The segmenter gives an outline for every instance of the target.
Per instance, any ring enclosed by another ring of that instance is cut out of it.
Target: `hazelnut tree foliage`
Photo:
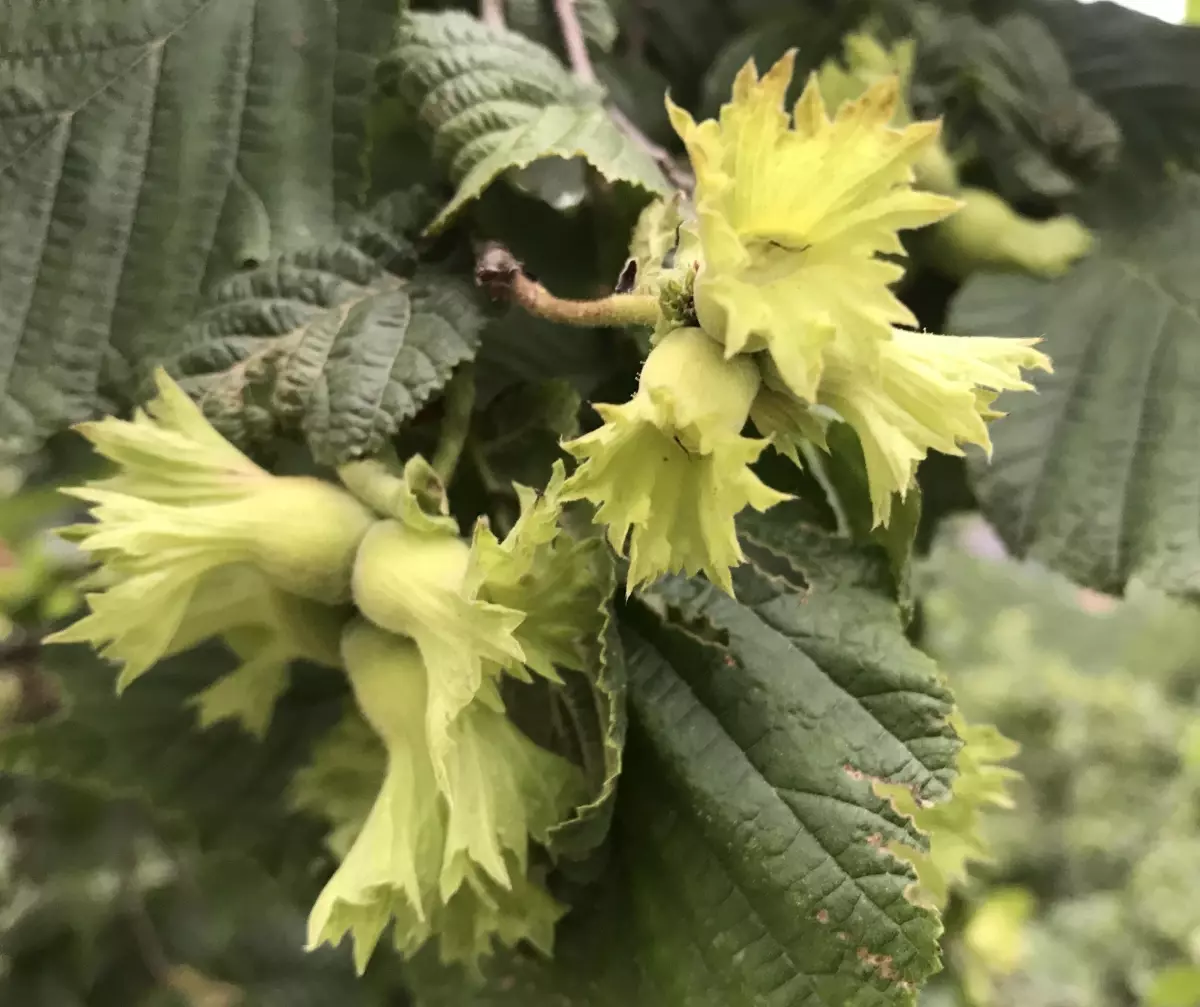
[[[1008,805],[1013,746],[993,728],[966,721],[937,665],[912,642],[910,566],[942,516],[974,497],[1011,546],[1103,591],[1135,582],[1186,597],[1200,580],[1194,453],[1200,118],[1196,31],[1073,2],[809,3],[564,0],[402,5],[395,0],[77,0],[68,6],[15,0],[1,12],[0,459],[29,482],[16,502],[59,486],[55,539],[0,526],[5,649],[0,762],[8,786],[100,795],[137,837],[94,931],[125,917],[150,983],[120,1002],[293,1003],[268,966],[322,1003],[729,1007],[910,1004],[939,969],[946,902],[988,852],[978,827],[989,807]],[[279,935],[276,957],[221,954],[170,921],[177,902]],[[45,987],[10,936],[0,986],[27,1003],[85,1002],[84,994]],[[174,885],[182,861],[201,863],[205,887]]]

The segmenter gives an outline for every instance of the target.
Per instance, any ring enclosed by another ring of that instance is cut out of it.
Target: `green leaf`
[[[608,180],[626,182],[657,194],[670,190],[654,160],[615,125],[602,103],[602,90],[571,76],[548,50],[516,32],[492,28],[461,12],[433,14],[412,13],[403,19],[393,52],[382,68],[385,82],[410,104],[432,134],[434,154],[458,184],[458,192],[428,228],[436,231],[508,169],[525,168],[542,158],[583,158]]]
[[[278,434],[299,429],[317,462],[334,465],[376,453],[398,428],[439,392],[459,364],[474,357],[485,320],[477,295],[465,281],[421,267],[407,280],[394,275],[385,267],[415,256],[407,241],[376,221],[362,221],[344,239],[289,254],[226,281],[214,291],[210,307],[192,323],[181,338],[185,348],[168,366],[222,434],[240,446],[269,445]]]
[[[578,743],[582,764],[594,796],[590,802],[577,810],[574,817],[551,832],[549,847],[554,856],[576,860],[586,857],[603,845],[609,833],[616,804],[618,781],[621,774],[627,726],[627,674],[624,654],[617,623],[611,611],[611,599],[615,585],[612,564],[606,562],[605,618],[603,631],[587,673],[565,672],[563,698]]]
[[[1012,201],[1029,195],[1042,200],[1062,199],[1110,168],[1120,153],[1122,133],[1110,114],[1072,80],[1071,67],[1054,36],[1039,19],[1019,10],[986,24],[969,14],[946,16],[941,11],[917,7],[914,20],[919,54],[915,69],[913,103],[924,119],[945,113],[946,145],[952,154],[981,159],[989,169],[1001,194]],[[1090,19],[1086,12],[1075,20]]]
[[[1200,176],[1180,175],[1156,190],[1155,204],[1131,213],[1122,189],[1097,209],[1098,249],[1064,277],[1050,282],[1021,276],[981,275],[967,282],[954,302],[947,328],[956,333],[1045,336],[1044,348],[1055,364],[1055,374],[1034,376],[1039,395],[1002,397],[998,407],[1010,414],[993,425],[994,454],[990,466],[977,457],[972,472],[982,506],[1014,553],[1038,558],[1083,584],[1118,593],[1132,577],[1177,594],[1200,592],[1200,467],[1195,450],[1200,408],[1193,381],[1200,370]]]
[[[914,988],[938,967],[938,918],[905,898],[914,872],[883,848],[892,841],[924,845],[924,838],[872,789],[875,778],[906,784],[924,801],[946,798],[958,744],[946,720],[951,705],[931,663],[906,642],[886,559],[799,523],[790,504],[745,523],[751,563],[734,572],[740,603],[704,582],[669,579],[623,612],[621,626],[629,677],[630,722],[608,873],[561,924],[554,962],[513,956],[485,966],[487,986],[471,996],[458,978],[422,957],[411,973],[421,1007],[498,1007],[550,1003],[581,1007],[653,1004],[657,1007],[784,1007],[812,1003],[863,1006],[914,1003]]]
[[[1134,187],[1142,187],[1149,176],[1160,175],[1171,163],[1200,168],[1200,78],[1194,70],[1200,57],[1200,32],[1153,18],[1119,4],[1089,5],[1065,4],[1050,0],[1035,0],[1030,6],[1045,26],[1051,30],[1069,65],[1075,82],[1118,121],[1124,137],[1122,164],[1137,173]]]
[[[0,20],[0,85],[7,94],[0,148],[0,458],[32,452],[55,430],[132,396],[137,379],[170,347],[170,335],[191,318],[205,289],[253,253],[282,253],[332,234],[337,205],[354,200],[360,185],[361,140],[375,62],[396,18],[397,0],[163,0],[156,4],[79,0],[68,9],[34,0],[11,0]]]
[[[42,658],[48,672],[55,677],[65,702],[63,711],[52,718],[0,734],[0,772],[59,782],[111,798],[129,798],[145,802],[160,818],[228,851],[243,851],[274,860],[287,851],[317,850],[319,834],[296,819],[289,821],[282,797],[296,768],[305,761],[310,743],[340,714],[342,689],[338,677],[311,667],[297,666],[298,683],[280,703],[270,729],[261,743],[228,723],[201,732],[188,699],[231,668],[230,658],[217,647],[204,647],[163,663],[117,698],[114,670],[82,646],[43,647]]]

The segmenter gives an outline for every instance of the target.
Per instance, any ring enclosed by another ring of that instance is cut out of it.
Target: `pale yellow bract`
[[[351,935],[361,970],[390,924],[395,944],[407,955],[434,938],[443,959],[474,966],[496,946],[528,941],[548,954],[562,908],[530,873],[530,843],[543,840],[586,799],[583,777],[574,764],[535,745],[508,717],[500,689],[501,676],[558,678],[558,668],[584,669],[589,654],[581,642],[598,638],[612,578],[602,575],[600,544],[560,536],[558,495],[566,476],[560,464],[542,495],[520,487],[521,517],[503,541],[479,526],[470,545],[446,511],[430,512],[420,490],[438,478],[419,455],[409,459],[402,476],[371,467],[344,474],[363,497],[315,477],[276,477],[256,465],[216,432],[179,386],[160,372],[158,396],[130,421],[107,418],[81,430],[118,468],[102,482],[70,491],[91,504],[93,521],[70,530],[97,562],[87,615],[49,640],[88,644],[122,666],[117,685],[127,686],[163,659],[212,638],[221,638],[240,659],[239,667],[193,698],[201,726],[234,719],[258,736],[266,733],[297,658],[344,670],[358,704],[364,730],[377,736],[386,754],[384,767],[359,751],[341,766],[342,747],[321,747],[307,775],[304,807],[328,818],[342,862],[312,910],[309,937],[312,946]],[[375,799],[348,807],[339,787],[350,769],[364,773]]]
[[[624,405],[599,404],[595,407],[605,421],[601,427],[563,446],[582,463],[563,488],[563,500],[586,499],[597,505],[597,519],[607,527],[609,540],[617,551],[629,550],[628,591],[667,572],[701,573],[732,594],[731,568],[743,560],[733,517],[747,506],[763,511],[787,497],[762,483],[750,468],[768,442],[740,436],[761,381],[752,359],[725,360],[718,344],[698,328],[679,328],[661,338],[644,365],[637,395]]]
[[[999,391],[1032,389],[1021,369],[1050,369],[1049,359],[1032,347],[1037,340],[953,337],[914,332],[917,320],[890,288],[905,271],[892,257],[904,254],[898,231],[934,224],[955,211],[958,200],[914,188],[914,166],[938,144],[939,124],[898,118],[899,82],[894,75],[876,80],[830,115],[813,74],[790,115],[783,104],[795,63],[791,52],[760,78],[751,62],[736,77],[732,99],[715,119],[699,123],[668,100],[669,114],[689,152],[697,177],[695,229],[701,250],[694,283],[696,316],[705,333],[722,343],[727,358],[754,353],[764,378],[751,418],[794,461],[802,438],[823,447],[822,425],[828,417],[851,424],[862,444],[876,526],[889,522],[893,498],[908,493],[920,462],[931,449],[958,455],[969,442],[991,451],[986,421],[999,415],[991,406]]]
[[[429,667],[416,643],[359,619],[348,624],[341,642],[345,668],[362,716],[383,743],[387,761],[375,801],[358,828],[338,868],[317,899],[308,921],[309,948],[352,936],[357,967],[363,971],[386,928],[392,924],[394,945],[404,954],[412,954],[436,935],[442,959],[474,966],[496,943],[511,947],[524,939],[550,954],[555,923],[565,910],[527,874],[529,838],[543,839],[582,797],[582,779],[576,767],[533,744],[505,715],[500,701],[469,703],[452,725],[444,745],[427,736],[425,716],[430,689],[440,669]],[[435,766],[434,751],[441,748],[442,766]]]
[[[877,366],[880,343],[889,340],[893,325],[916,325],[916,320],[889,288],[904,273],[901,266],[878,256],[904,252],[897,231],[932,224],[956,210],[957,200],[913,189],[913,164],[938,137],[938,123],[916,123],[898,129],[889,126],[899,96],[895,78],[884,79],[829,117],[813,75],[789,117],[783,102],[793,74],[794,53],[789,53],[759,79],[751,62],[736,77],[732,101],[723,107],[718,119],[699,123],[667,99],[671,120],[685,144],[697,176],[696,205],[702,259],[695,283],[696,314],[704,331],[724,344],[727,354],[767,349],[789,389],[801,399],[816,401],[826,351],[835,341],[849,346],[864,365]]]

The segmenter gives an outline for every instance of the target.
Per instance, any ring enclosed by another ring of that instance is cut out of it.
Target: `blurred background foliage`
[[[988,526],[973,518],[949,523],[919,573],[922,643],[939,661],[966,718],[991,723],[1019,744],[1013,810],[989,814],[985,830],[991,856],[957,895],[947,915],[947,971],[926,994],[931,1003],[1052,1005],[1193,1004],[1200,1001],[1200,855],[1200,617],[1194,610],[1148,590],[1132,590],[1123,602],[1079,588],[1038,565],[1005,558]]]

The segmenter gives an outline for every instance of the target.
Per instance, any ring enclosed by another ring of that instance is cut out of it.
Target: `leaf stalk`
[[[507,248],[494,243],[487,246],[477,260],[475,281],[495,300],[516,303],[529,314],[557,323],[586,328],[640,326],[655,326],[661,318],[658,297],[650,294],[613,294],[595,300],[578,300],[559,298],[525,273],[522,265]]]

